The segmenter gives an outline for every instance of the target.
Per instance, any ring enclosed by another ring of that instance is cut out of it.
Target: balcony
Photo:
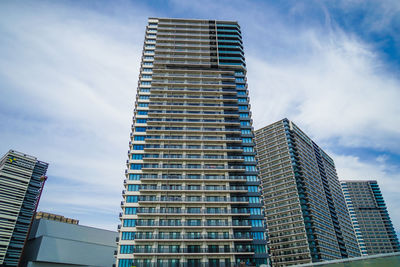
[[[188,210],[177,208],[167,208],[163,209],[147,208],[138,208],[137,213],[139,215],[150,214],[148,215],[167,214],[172,214],[193,215],[213,215],[218,216],[222,215],[241,216],[248,216],[250,215],[250,211],[246,208],[227,209],[211,210],[206,210],[202,209],[198,211],[192,211],[188,212]]]
[[[206,240],[210,241],[223,240],[235,240],[248,241],[252,241],[252,238],[250,234],[237,235],[221,234],[206,235],[204,234],[195,235],[185,234],[175,234],[171,235],[167,234],[142,234],[138,231],[135,237],[135,241],[144,240],[159,240],[161,241],[166,240],[170,241],[179,240],[198,241],[196,240],[202,241]]]
[[[143,149],[148,150],[152,149],[161,150],[163,149],[172,150],[176,149],[181,150],[195,150],[206,151],[210,150],[223,151],[239,151],[239,152],[243,150],[243,147],[239,146],[234,146],[236,147],[230,146],[212,146],[192,145],[166,145],[150,144],[146,144]],[[180,127],[156,127],[158,128],[178,128]],[[236,169],[240,169],[242,168],[238,168]],[[234,169],[236,168],[231,168]]]
[[[162,202],[183,203],[234,203],[238,204],[239,203],[247,204],[249,201],[248,197],[237,197],[235,198],[219,197],[208,198],[206,197],[162,197],[143,196],[139,196],[138,202]]]
[[[213,176],[207,175],[177,175],[158,175],[146,174],[142,174],[141,179],[142,180],[172,180],[170,181],[177,180],[181,181],[184,180],[208,180],[227,181],[225,180],[231,181],[235,181],[242,182],[246,181],[246,176],[235,176],[215,175],[211,175]]]
[[[151,228],[155,227],[170,228],[216,228],[223,227],[221,228],[228,227],[243,227],[247,228],[251,227],[251,223],[249,221],[245,220],[229,223],[231,222],[215,222],[211,223],[209,222],[202,222],[198,223],[184,222],[179,221],[177,222],[156,222],[152,221],[150,222],[146,221],[142,221],[138,220],[136,224],[136,227],[143,228]]]
[[[166,191],[164,190],[172,191],[223,191],[221,192],[230,191],[238,191],[247,192],[247,186],[202,186],[198,185],[186,186],[161,186],[145,185],[141,185],[140,187],[140,191]]]
[[[250,249],[245,249],[223,248],[134,248],[133,253],[138,254],[255,254],[253,253],[255,252]]]

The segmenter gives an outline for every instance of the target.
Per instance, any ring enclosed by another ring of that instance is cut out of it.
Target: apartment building
[[[398,239],[394,229],[380,189],[376,180],[349,180],[345,181],[340,181],[350,215],[355,231],[360,250],[363,256],[377,254],[399,252],[400,248]]]
[[[360,255],[359,249],[344,198],[336,172],[333,160],[312,140],[292,122],[287,119],[284,119],[255,131],[255,136],[258,159],[258,166],[260,173],[270,251],[270,255],[273,266],[284,266],[346,258]]]
[[[258,266],[267,262],[265,227],[257,173],[250,107],[246,79],[246,67],[240,26],[234,21],[197,20],[187,19],[149,18],[146,30],[137,94],[135,103],[131,137],[129,146],[126,175],[124,186],[117,256],[117,266],[243,266]]]
[[[43,185],[44,178],[49,164],[38,160],[36,157],[30,156],[10,149],[0,160],[0,266],[17,266],[20,259],[21,254],[36,207],[40,191]]]

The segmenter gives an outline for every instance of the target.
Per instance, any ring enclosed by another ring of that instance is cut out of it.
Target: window
[[[143,158],[143,154],[132,154],[131,159],[136,160],[142,160]]]
[[[251,226],[254,227],[264,227],[263,221],[261,220],[251,220]]]
[[[254,244],[253,246],[255,254],[256,253],[266,253],[266,246],[261,244]]]
[[[250,208],[250,214],[253,215],[262,215],[261,210],[260,208]]]
[[[253,147],[243,147],[244,152],[254,152]]]
[[[134,141],[144,141],[145,140],[145,136],[141,136],[140,134],[140,136],[136,135],[135,137],[134,135]]]
[[[140,88],[140,92],[147,92],[145,93],[150,92],[150,89],[148,88]]]
[[[260,198],[258,197],[249,197],[249,203],[260,203]]]
[[[146,131],[146,127],[136,127],[135,130],[137,132],[145,132]]]
[[[129,203],[137,203],[138,201],[138,196],[127,196],[126,198],[126,202]],[[129,191],[131,191],[130,189]]]
[[[128,184],[128,191],[139,191],[139,185],[134,184],[130,184],[129,186]]]
[[[236,82],[244,82],[244,78],[236,78],[236,80],[235,78]]]
[[[144,145],[134,145],[133,148],[133,150],[144,150]]]
[[[142,164],[131,164],[130,167],[131,170],[141,170],[142,168]]]
[[[140,174],[129,174],[129,180],[140,180]]]
[[[249,114],[247,113],[239,113],[241,118],[245,118],[249,117]]]
[[[149,98],[149,96],[147,95],[140,95],[139,98],[141,100],[148,100]]]
[[[242,126],[250,126],[250,122],[248,121],[241,121],[240,124]]]
[[[133,253],[133,250],[134,246],[132,245],[121,245],[120,248],[120,253],[123,254],[128,254]]]
[[[237,83],[236,88],[245,88],[245,85],[243,84],[238,84]],[[238,93],[239,93],[239,92],[238,91]]]
[[[126,227],[135,227],[136,225],[136,220],[134,219],[124,219],[123,226]],[[136,209],[138,208],[125,208],[125,214],[131,215],[132,214],[136,214]],[[134,211],[131,210],[134,209]]]
[[[151,60],[155,58],[152,56],[145,56],[144,59],[151,59]]]
[[[147,123],[147,120],[145,119],[137,119],[136,122],[139,123]]]
[[[251,175],[252,176],[247,176],[247,181],[258,181],[257,176]]]
[[[253,239],[258,240],[263,240],[264,238],[264,233],[262,232],[250,232],[253,238]]]
[[[247,102],[247,99],[245,98],[238,98],[238,102],[240,103]]]
[[[148,115],[148,111],[140,110],[139,110],[137,114],[140,115]]]
[[[135,238],[135,233],[137,232],[122,232],[121,239],[122,240],[134,240]]]
[[[252,138],[242,138],[242,142],[245,143],[252,143]]]
[[[155,48],[155,45],[151,44],[148,44],[144,47],[147,48]]]
[[[244,96],[242,95],[246,95],[246,91],[237,91],[237,95]],[[235,87],[240,88],[244,88],[244,85],[238,85]]]
[[[247,110],[248,106],[246,105],[240,105],[238,106],[239,110]]]
[[[241,71],[235,71],[235,75],[238,76],[243,75],[245,74]]]
[[[148,103],[138,103],[138,106],[141,107],[148,107]]]
[[[245,166],[246,171],[254,172],[257,171],[255,166]]]
[[[152,72],[152,69],[150,68],[145,68],[144,67],[143,72]]]
[[[143,65],[146,66],[153,66],[153,63],[151,62],[144,62]]]
[[[142,78],[144,78],[148,79],[152,78],[152,75],[144,74],[143,73]]]
[[[244,160],[247,161],[255,161],[255,157],[253,156],[244,156]]]
[[[248,186],[248,192],[258,192],[258,186]]]
[[[241,134],[248,134],[246,135],[251,134],[251,130],[249,129],[243,129],[245,130],[241,130]]]
[[[133,264],[133,260],[131,259],[119,259],[118,264],[119,267],[131,267]]]

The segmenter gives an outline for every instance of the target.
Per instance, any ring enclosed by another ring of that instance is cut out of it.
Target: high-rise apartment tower
[[[256,144],[265,210],[265,215],[269,240],[270,255],[273,266],[286,266],[296,264],[315,262],[351,257],[360,255],[357,242],[333,161],[325,152],[293,123],[286,118],[256,131]]]
[[[251,115],[246,80],[246,68],[240,27],[236,21],[150,18],[147,26],[134,113],[130,146],[123,195],[120,231],[117,255],[118,267],[137,266],[233,266],[246,263],[257,266],[266,262],[267,257],[264,224],[255,157]]]
[[[362,255],[370,255],[383,253],[400,252],[400,247],[398,239],[387,210],[382,194],[376,180],[349,180],[347,181],[341,181],[342,188],[357,238]]]
[[[17,266],[21,255],[22,250],[35,210],[41,188],[43,184],[43,177],[47,170],[48,164],[44,162],[38,161],[35,157],[11,150],[0,159],[0,254],[0,266]]]

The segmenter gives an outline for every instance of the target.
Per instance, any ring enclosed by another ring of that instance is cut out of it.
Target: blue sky
[[[6,1],[0,1],[0,153],[4,153],[12,148],[35,156],[50,163],[47,182],[39,209],[79,219],[81,224],[116,230],[127,153],[144,31],[148,16],[238,20],[242,27],[248,72],[248,79],[254,123],[256,129],[286,117],[292,120],[333,157],[340,179],[376,179],[380,184],[396,229],[400,232],[400,212],[395,207],[400,201],[400,107],[397,103],[400,99],[400,1],[208,1]]]

